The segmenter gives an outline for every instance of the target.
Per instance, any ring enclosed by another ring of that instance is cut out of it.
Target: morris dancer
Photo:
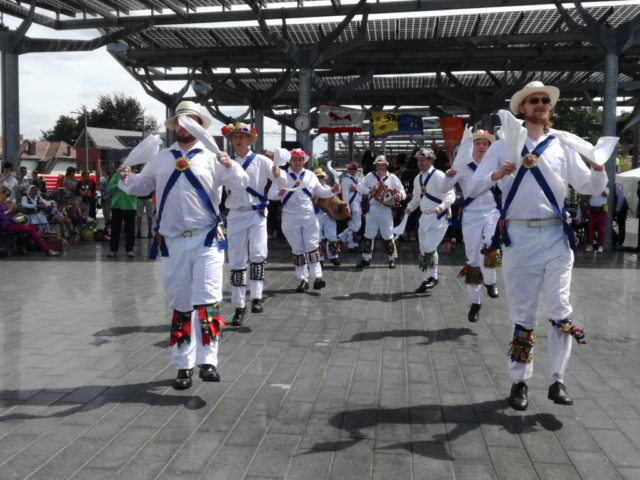
[[[218,303],[222,298],[224,251],[225,242],[219,229],[219,192],[223,185],[236,190],[243,190],[249,185],[249,178],[245,171],[224,152],[218,158],[176,121],[179,115],[187,115],[206,129],[210,126],[210,118],[200,114],[198,104],[186,101],[178,105],[175,116],[164,122],[167,128],[175,131],[176,143],[158,152],[137,176],[130,176],[130,167],[119,167],[119,188],[132,195],[146,195],[155,190],[159,201],[156,230],[158,236],[150,257],[154,260],[159,250],[162,256],[161,269],[164,290],[173,309],[170,344],[173,348],[173,359],[178,372],[173,388],[178,390],[191,388],[194,366],[200,366],[199,376],[203,381],[216,382],[221,380],[217,370],[219,333],[225,324],[218,312]]]
[[[466,158],[456,158],[454,169],[446,171],[447,183],[451,187],[459,182],[464,198],[460,205],[460,218],[468,263],[462,270],[458,276],[464,276],[468,294],[472,303],[468,315],[468,321],[473,322],[478,322],[481,305],[480,291],[482,283],[486,286],[488,295],[492,298],[498,298],[499,294],[496,284],[496,278],[495,267],[500,265],[500,251],[491,249],[491,240],[495,230],[502,206],[494,188],[475,198],[468,195],[468,185],[471,178],[491,144],[495,141],[495,137],[486,131],[480,130],[473,133],[471,137],[472,145],[472,151],[470,156]]]
[[[437,248],[447,232],[449,207],[455,200],[455,192],[449,185],[443,172],[434,168],[433,163],[436,157],[432,149],[422,148],[415,154],[420,174],[414,179],[413,196],[404,213],[408,215],[417,208],[420,207],[422,213],[419,222],[419,239],[421,255],[419,267],[423,270],[423,283],[414,291],[418,293],[424,293],[438,285],[438,257]]]
[[[572,325],[570,317],[572,312],[569,295],[575,236],[566,219],[566,212],[562,206],[570,184],[579,192],[597,195],[604,190],[608,178],[602,167],[591,161],[591,171],[585,164],[578,153],[567,145],[583,140],[572,141],[568,132],[549,131],[551,111],[559,97],[560,90],[537,81],[529,84],[512,96],[510,103],[511,112],[524,120],[527,136],[522,154],[515,147],[521,126],[507,128],[508,121],[515,120],[506,111],[503,121],[504,137],[491,146],[469,183],[466,194],[477,198],[498,182],[505,199],[501,219],[506,219],[502,237],[505,247],[503,253],[503,272],[512,323],[515,327],[510,353],[509,373],[514,382],[511,389],[508,405],[517,410],[525,410],[528,406],[528,380],[533,374],[533,349],[537,307],[540,290],[544,286],[544,312],[549,319],[548,340],[550,375],[548,398],[557,404],[568,405],[574,404],[563,383],[563,376],[570,356],[572,337],[584,344],[584,332]],[[499,248],[500,236],[496,233],[493,240],[493,248]],[[509,162],[519,155],[521,159],[516,163]]]
[[[296,277],[301,281],[295,292],[301,293],[309,290],[309,275],[314,280],[313,289],[318,290],[324,288],[327,284],[322,278],[322,270],[319,260],[319,234],[318,223],[314,211],[313,196],[327,198],[340,191],[340,185],[337,184],[332,188],[322,186],[312,171],[304,169],[304,165],[308,157],[303,150],[293,150],[291,154],[289,171],[287,177],[287,188],[295,188],[291,192],[273,185],[269,191],[269,200],[281,200],[282,222],[282,230],[293,251],[293,262],[296,269]]]
[[[358,192],[369,195],[369,210],[366,217],[365,233],[361,243],[362,255],[362,261],[356,266],[361,268],[370,266],[370,260],[372,255],[374,240],[379,230],[385,243],[385,252],[388,256],[389,268],[395,268],[396,247],[393,237],[393,210],[389,206],[385,206],[373,197],[374,187],[382,182],[392,190],[397,190],[395,197],[396,202],[406,199],[406,194],[402,183],[394,174],[388,173],[386,169],[388,164],[385,156],[379,155],[374,161],[375,172],[370,172],[357,187]],[[355,216],[352,211],[352,218]]]
[[[341,262],[337,258],[340,251],[340,243],[337,238],[337,229],[336,220],[325,213],[321,209],[314,205],[314,208],[319,227],[320,251],[320,258],[321,266],[323,266],[325,252],[333,266],[341,266]],[[328,176],[320,167],[314,172],[320,184],[325,187],[325,182]]]
[[[267,184],[269,180],[280,188],[285,187],[287,182],[279,167],[273,166],[273,162],[266,157],[250,151],[248,147],[257,141],[256,131],[243,123],[238,123],[234,126],[230,125],[222,128],[222,132],[233,145],[236,153],[233,158],[249,175],[249,185],[243,190],[227,189],[226,207],[230,210],[227,216],[227,234],[229,242],[229,262],[231,270],[232,302],[237,306],[232,321],[232,325],[242,325],[247,309],[245,303],[247,268],[247,259],[251,262],[249,272],[252,313],[259,313],[263,312],[262,295],[264,282],[265,260],[267,256]]]
[[[346,166],[347,173],[342,180],[341,185],[343,199],[348,205],[351,212],[351,217],[348,223],[348,228],[341,232],[338,238],[344,243],[348,243],[349,252],[355,252],[358,247],[358,232],[360,231],[362,220],[362,194],[358,192],[357,187],[360,181],[357,176],[357,171],[363,167],[357,163],[351,163]]]

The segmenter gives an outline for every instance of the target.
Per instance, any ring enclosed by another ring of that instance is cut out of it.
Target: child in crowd
[[[70,219],[66,217],[65,206],[66,203],[64,199],[60,198],[57,202],[56,206],[51,213],[50,220],[52,223],[56,223],[60,225],[61,235],[63,238],[67,238],[69,232],[76,233],[75,227]]]

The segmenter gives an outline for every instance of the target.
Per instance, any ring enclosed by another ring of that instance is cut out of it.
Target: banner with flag
[[[443,135],[445,143],[446,151],[451,161],[455,158],[455,154],[462,138],[464,130],[463,121],[458,117],[444,117],[440,119]]]
[[[414,115],[380,111],[371,113],[371,120],[373,124],[373,137],[380,138],[388,136],[413,135],[423,135],[423,123],[422,118]]]
[[[362,126],[364,119],[365,111],[327,104],[321,104],[318,113],[318,133],[360,133],[362,130]]]

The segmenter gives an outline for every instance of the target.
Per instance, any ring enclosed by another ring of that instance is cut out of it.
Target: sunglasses
[[[532,97],[527,100],[528,103],[532,105],[536,105],[541,101],[543,105],[551,104],[550,103],[551,101],[549,97]]]

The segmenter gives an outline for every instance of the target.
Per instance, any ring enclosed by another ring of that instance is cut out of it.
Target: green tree
[[[42,134],[41,138],[42,140],[52,142],[63,141],[69,144],[73,145],[79,134],[82,127],[77,120],[72,117],[61,115],[56,122],[52,129],[45,131],[40,130]]]
[[[143,121],[145,120],[144,109],[138,100],[133,97],[128,97],[121,93],[117,92],[110,96],[106,95],[100,96],[96,108],[90,111],[88,117],[88,125],[92,127],[136,131],[142,131],[143,125]],[[150,131],[151,129],[145,124],[145,130]],[[157,128],[157,122],[155,122],[155,128]]]

